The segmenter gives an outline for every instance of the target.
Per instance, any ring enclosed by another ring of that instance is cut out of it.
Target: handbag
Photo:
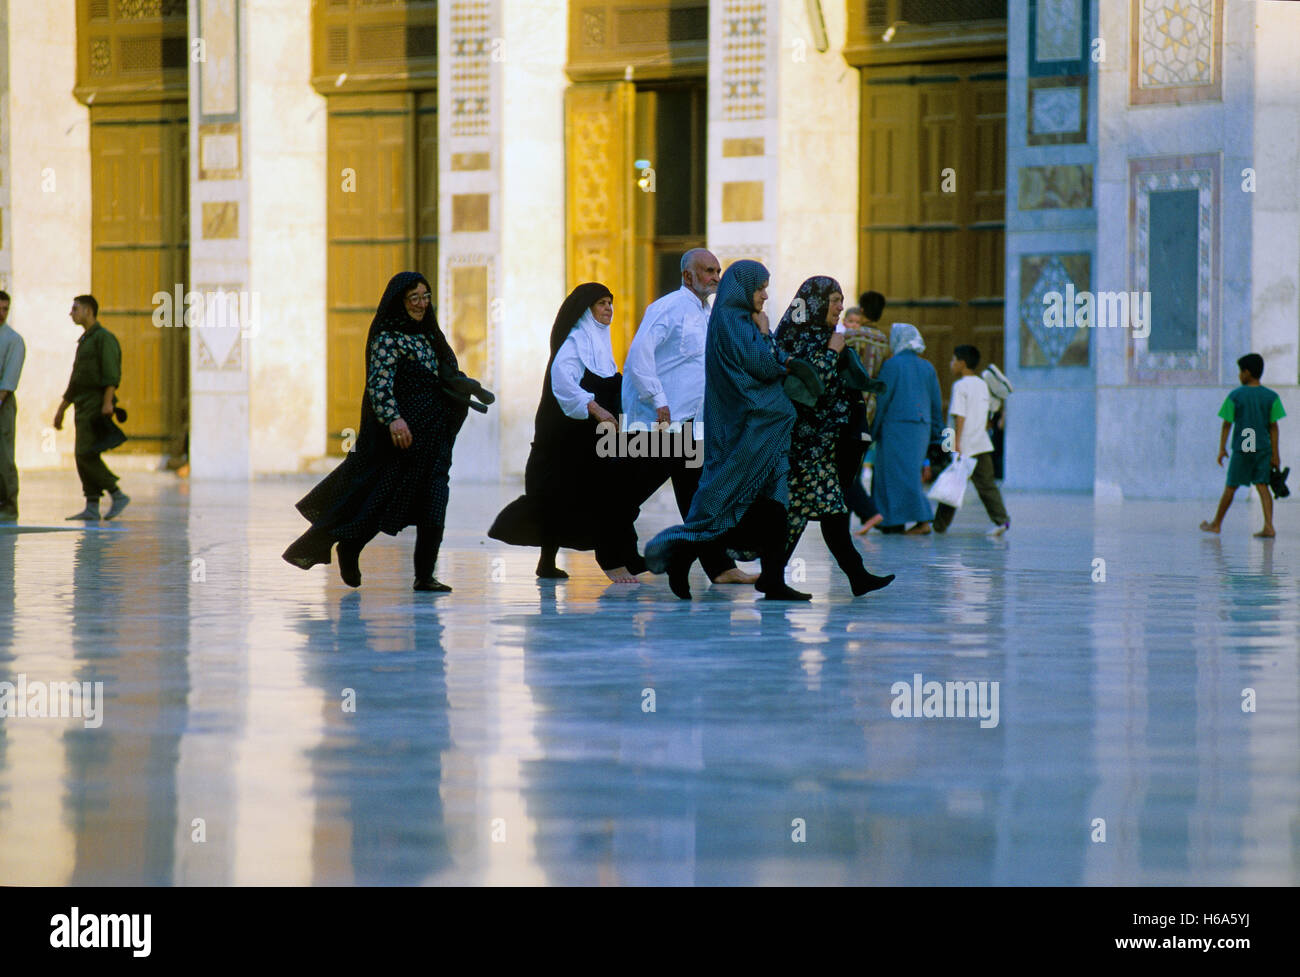
[[[949,506],[954,509],[959,509],[963,503],[968,481],[976,466],[976,458],[959,456],[939,474],[927,494],[931,501]]]

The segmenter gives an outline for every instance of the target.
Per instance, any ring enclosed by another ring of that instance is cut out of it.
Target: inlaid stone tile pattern
[[[765,76],[766,68],[767,21],[765,0],[724,0],[724,32],[722,62],[723,109],[726,120],[756,119],[764,117],[766,110]]]
[[[1169,101],[1192,101],[1221,98],[1223,0],[1132,0],[1130,29],[1132,53],[1130,76],[1131,100],[1135,103]]]
[[[1046,298],[1059,295],[1061,302],[1091,288],[1091,255],[1087,253],[1070,254],[1020,255],[1020,352],[1019,363],[1020,367],[1087,366],[1089,362],[1089,329],[1066,325],[1048,325]]]
[[[1065,165],[1033,166],[1020,167],[1018,171],[1019,184],[1018,207],[1022,210],[1067,209],[1081,209],[1091,207],[1093,202],[1093,168],[1091,164],[1069,164]]]
[[[1221,161],[1217,153],[1182,157],[1163,157],[1130,160],[1130,235],[1133,242],[1130,277],[1134,291],[1151,293],[1151,320],[1149,336],[1130,335],[1129,378],[1134,383],[1191,382],[1218,382],[1219,313],[1220,291],[1219,221]]]

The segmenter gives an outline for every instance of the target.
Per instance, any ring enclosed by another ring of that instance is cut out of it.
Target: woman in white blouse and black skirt
[[[578,285],[564,301],[554,322],[550,342],[551,357],[544,375],[542,394],[535,420],[535,436],[525,470],[525,493],[500,512],[487,535],[507,543],[542,548],[536,575],[544,579],[565,579],[568,575],[554,563],[559,547],[594,551],[598,564],[613,582],[634,583],[646,566],[637,551],[633,517],[623,485],[624,471],[618,458],[601,458],[596,451],[599,423],[616,424],[621,408],[621,377],[614,361],[608,328],[613,318],[613,294],[602,284],[592,282]]]
[[[393,536],[409,525],[417,526],[414,590],[446,593],[452,589],[433,576],[444,528],[453,444],[470,406],[483,413],[495,397],[459,370],[457,361],[431,310],[431,290],[426,278],[415,272],[403,272],[391,278],[371,325],[366,344],[366,389],[363,397],[361,423],[355,447],[337,469],[296,505],[313,526],[284,552],[283,559],[303,569],[330,562],[330,549],[337,540],[340,576],[352,588],[360,585],[359,557],[363,547],[381,531]]]

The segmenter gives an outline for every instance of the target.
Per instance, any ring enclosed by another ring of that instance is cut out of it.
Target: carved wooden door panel
[[[411,96],[405,93],[369,95],[342,95],[329,97],[328,147],[327,366],[327,422],[332,454],[343,451],[346,429],[357,430],[365,382],[365,337],[386,283],[395,273],[411,268],[416,254],[410,224],[415,216]]]
[[[188,390],[188,337],[184,328],[157,328],[153,321],[154,295],[162,290],[172,296],[178,286],[184,295],[188,274],[188,197],[186,105],[182,102],[91,106],[92,214],[92,264],[90,289],[100,304],[99,321],[119,339],[124,367],[118,397],[129,412],[128,441],[121,450],[155,453],[179,450]],[[183,305],[175,323],[182,325]]]
[[[604,283],[614,295],[615,313],[610,333],[616,361],[621,363],[639,320],[636,289],[633,193],[637,191],[633,157],[635,88],[631,82],[585,82],[572,85],[566,92],[566,224],[568,288],[589,280]]]
[[[937,368],[946,391],[953,346],[976,344],[984,361],[1002,363],[1004,348],[1002,320],[1005,156],[1005,69],[994,62],[931,64],[864,68],[861,110],[861,224],[859,280],[863,287],[883,292],[889,300],[883,322],[907,321],[917,325],[928,347],[925,355]]]

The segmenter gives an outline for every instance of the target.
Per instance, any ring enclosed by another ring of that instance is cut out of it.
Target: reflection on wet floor
[[[0,723],[0,883],[459,883],[588,884],[827,883],[1294,884],[1300,881],[1300,669],[1300,535],[1280,509],[1276,542],[1251,540],[1244,505],[1218,539],[1195,531],[1206,506],[1154,502],[1095,506],[1087,496],[1007,496],[1016,527],[1004,541],[986,539],[978,504],[961,512],[948,536],[862,538],[869,568],[900,575],[888,590],[854,601],[815,533],[807,534],[792,568],[816,596],[810,605],[765,604],[749,587],[709,588],[697,568],[694,603],[677,602],[659,577],[635,587],[608,585],[589,554],[566,554],[569,583],[538,583],[531,574],[537,553],[489,542],[482,532],[517,486],[455,486],[439,575],[456,589],[450,596],[411,593],[412,534],[381,538],[362,556],[363,588],[351,592],[329,567],[302,573],[277,556],[304,525],[291,506],[312,479],[186,485],[164,476],[127,476],[134,502],[121,522],[84,530],[62,523],[79,501],[71,474],[26,474],[20,532],[0,526],[0,684],[67,683],[103,683],[103,724],[9,713]],[[998,692],[996,721],[934,715],[965,703],[963,682]],[[675,519],[666,494],[643,513],[642,538]]]

